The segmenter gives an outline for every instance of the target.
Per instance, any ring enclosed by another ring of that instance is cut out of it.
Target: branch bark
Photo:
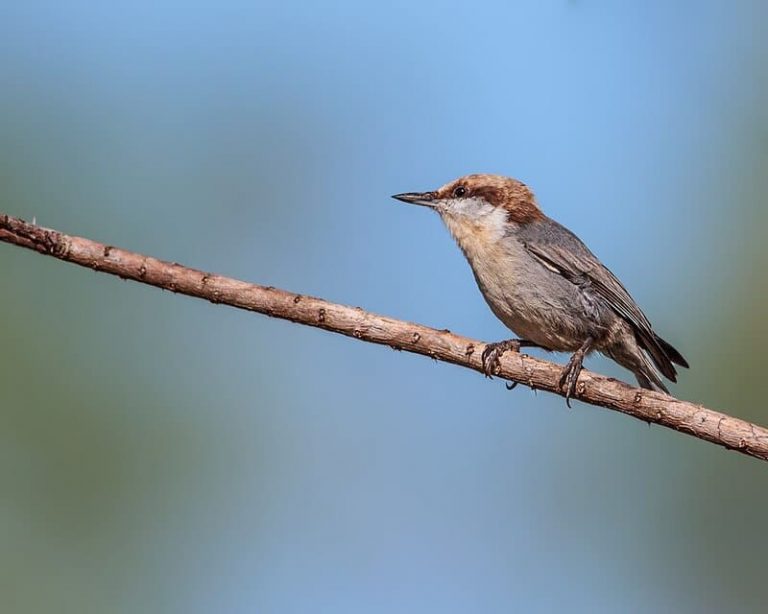
[[[323,329],[358,339],[426,356],[482,372],[481,357],[484,343],[452,333],[372,313],[357,307],[344,306],[313,297],[249,283],[197,270],[38,226],[8,215],[0,215],[0,240],[88,268],[186,295]],[[689,402],[682,401],[664,394],[635,388],[619,381],[584,370],[580,375],[575,397],[584,402],[621,412],[647,422],[657,424],[759,459],[768,460],[768,429]],[[534,388],[562,395],[558,387],[562,366],[522,354],[507,352],[501,360],[500,377]]]

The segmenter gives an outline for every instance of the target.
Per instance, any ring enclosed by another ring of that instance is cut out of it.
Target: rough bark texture
[[[37,226],[7,215],[0,215],[0,241],[17,245],[92,269],[190,296],[320,328],[370,342],[427,356],[482,372],[481,356],[485,344],[450,332],[371,313],[357,307],[344,306],[313,297],[249,283],[201,271]],[[584,402],[618,411],[650,423],[658,424],[763,460],[768,460],[768,429],[695,404],[679,400],[663,394],[636,388],[619,381],[584,370],[580,375],[575,396]],[[498,376],[524,385],[562,395],[557,386],[562,366],[522,354],[507,352],[502,359]]]

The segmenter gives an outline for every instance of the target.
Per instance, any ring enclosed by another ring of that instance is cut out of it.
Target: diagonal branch
[[[481,357],[483,343],[453,333],[370,313],[358,307],[350,307],[303,295],[208,273],[41,227],[7,215],[0,215],[0,241],[7,242],[92,269],[190,296],[320,328],[357,339],[419,354],[482,372]],[[661,393],[638,389],[621,382],[584,370],[580,375],[574,396],[584,402],[621,412],[642,420],[670,428],[762,460],[768,460],[768,429],[689,402],[681,401]],[[508,352],[501,360],[499,376],[537,389],[563,394],[557,385],[563,368],[559,365],[522,354]]]

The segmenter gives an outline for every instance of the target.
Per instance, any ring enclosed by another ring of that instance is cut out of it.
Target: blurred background
[[[599,2],[579,0],[462,3],[254,2],[6,2],[0,3],[0,210],[61,230],[223,274],[301,292],[493,341],[508,335],[484,304],[464,259],[435,214],[390,200],[392,193],[431,189],[470,171],[518,176],[534,188],[545,211],[578,233],[625,282],[662,335],[678,346],[691,362],[674,394],[766,425],[765,379],[768,158],[768,5],[762,2]],[[0,607],[3,612],[508,612],[512,611],[765,612],[768,476],[765,463],[607,411],[520,388],[511,392],[475,373],[312,329],[179,297],[0,244],[0,335]],[[589,368],[631,380],[620,368],[595,357]]]

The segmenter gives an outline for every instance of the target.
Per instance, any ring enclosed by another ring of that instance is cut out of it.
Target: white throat
[[[466,255],[470,258],[498,243],[506,234],[510,227],[510,223],[507,218],[507,212],[502,208],[492,206],[483,200],[475,199],[456,199],[446,202],[439,210],[441,217],[452,235]]]

